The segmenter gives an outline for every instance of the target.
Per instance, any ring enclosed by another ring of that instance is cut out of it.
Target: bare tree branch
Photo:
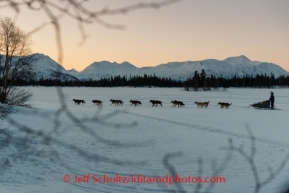
[[[49,18],[50,22],[45,22],[39,26],[29,32],[29,34],[35,33],[48,25],[53,25],[55,33],[56,40],[58,52],[58,63],[62,64],[63,58],[63,51],[60,20],[63,16],[68,16],[78,24],[78,30],[80,31],[81,39],[78,45],[82,45],[88,37],[85,31],[85,25],[91,24],[95,23],[109,29],[118,29],[116,30],[124,29],[124,25],[114,24],[106,21],[101,17],[108,16],[119,15],[124,14],[138,10],[143,9],[157,9],[173,4],[182,0],[168,0],[158,1],[147,3],[138,3],[118,8],[109,9],[108,7],[104,7],[103,9],[99,10],[90,10],[86,8],[87,3],[91,1],[75,0],[69,0],[65,1],[59,0],[21,0],[17,1],[9,0],[0,0],[0,9],[10,8],[13,9],[16,14],[16,18],[20,13],[21,15],[21,10],[25,7],[32,11],[42,12],[46,14]],[[61,14],[56,14],[55,11],[57,11]]]

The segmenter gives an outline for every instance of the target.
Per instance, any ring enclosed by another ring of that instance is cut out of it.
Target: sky
[[[88,24],[83,27],[88,37],[85,42],[79,45],[82,39],[78,24],[75,20],[68,16],[64,16],[59,20],[63,47],[63,60],[60,64],[67,70],[74,68],[79,72],[94,62],[102,61],[121,62],[127,61],[138,67],[153,66],[170,62],[193,61],[208,59],[215,59],[222,60],[228,57],[243,55],[254,61],[273,62],[289,72],[289,0],[283,0],[203,0],[181,0],[180,2],[158,9],[143,9],[130,12],[125,14],[105,16],[100,19],[112,24],[124,25],[125,29],[110,29],[97,23]],[[16,18],[14,9],[6,8],[0,8],[0,17],[11,17],[21,29],[27,32],[31,31],[42,24],[49,21],[49,17],[42,11],[33,11],[22,7]],[[58,52],[53,25],[48,25],[31,35],[33,53],[42,53],[49,56],[58,62]],[[85,5],[88,9],[96,11],[105,8],[110,9],[122,7],[140,2],[152,2],[144,0],[92,0]],[[54,3],[61,2],[54,0]],[[161,2],[156,0],[154,2]]]

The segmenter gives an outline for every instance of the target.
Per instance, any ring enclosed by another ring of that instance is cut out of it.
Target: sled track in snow
[[[158,118],[146,115],[142,115],[135,113],[133,113],[126,111],[119,110],[121,111],[118,111],[127,114],[128,114],[139,117],[146,118],[154,120],[172,124],[174,125],[187,127],[200,131],[204,131],[216,134],[224,135],[230,137],[235,137],[250,140],[250,136],[249,135],[241,134],[229,131],[225,131],[217,128],[210,127],[206,127],[184,123],[179,122],[175,121],[168,120],[166,119]],[[289,148],[289,143],[285,143],[272,140],[264,138],[260,138],[256,137],[256,141],[261,143],[265,143],[267,144],[280,146],[284,147]]]

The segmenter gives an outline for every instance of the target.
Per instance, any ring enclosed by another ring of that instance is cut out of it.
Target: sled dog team
[[[186,105],[181,101],[174,100],[170,102],[173,104],[172,107],[183,107]],[[111,104],[110,105],[120,106],[123,105],[124,102],[121,100],[110,99]],[[199,102],[195,101],[196,106],[202,108],[204,107],[207,108],[210,102],[211,101],[205,102]],[[231,104],[232,106],[232,103],[220,102],[217,104],[220,105],[220,108],[226,108],[228,109]],[[162,101],[156,100],[149,100],[151,101],[148,101],[152,103],[152,107],[154,106],[158,106],[158,105],[162,106]],[[130,100],[131,105],[130,106],[134,105],[135,106],[140,106],[142,105],[141,101],[135,100]],[[85,102],[84,100],[77,99],[73,99],[73,100],[77,105],[82,104],[82,105],[86,103]],[[102,106],[103,102],[99,100],[92,100],[93,105]]]

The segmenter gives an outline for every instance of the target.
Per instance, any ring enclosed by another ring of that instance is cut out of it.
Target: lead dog
[[[228,109],[230,105],[232,105],[232,103],[230,104],[228,103],[220,102],[217,104],[219,104],[221,108],[225,108],[224,107]]]
[[[150,100],[151,104],[152,102],[152,107],[155,106],[157,106],[159,103],[162,107],[162,101],[154,100]]]
[[[195,101],[195,103],[197,106],[198,107],[202,107],[200,108],[206,107],[207,108],[210,102],[211,101],[205,102],[199,102]]]
[[[75,102],[75,106],[77,103],[79,106],[80,102],[78,99],[73,99],[73,101]]]
[[[79,105],[80,103],[84,104],[86,102],[84,100],[74,99],[72,100],[76,103],[75,104]]]

